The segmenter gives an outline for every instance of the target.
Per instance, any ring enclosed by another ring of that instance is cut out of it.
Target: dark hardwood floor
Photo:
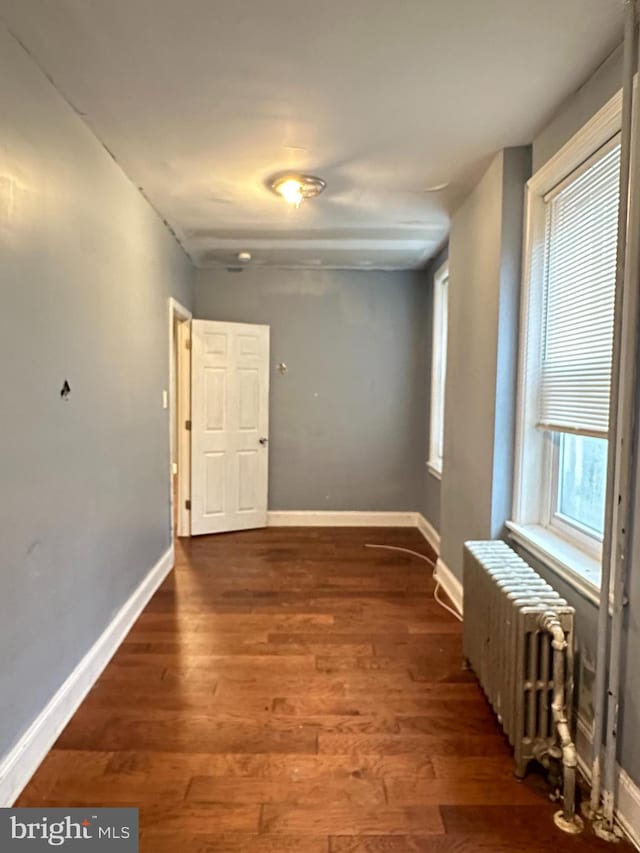
[[[588,832],[575,839],[555,829],[543,781],[532,775],[523,784],[514,780],[511,752],[472,674],[461,668],[461,625],[434,602],[430,566],[409,555],[363,548],[370,541],[430,551],[418,531],[397,529],[273,529],[197,539],[177,544],[177,568],[162,586],[21,797],[18,806],[133,805],[141,808],[141,850],[145,853],[441,853],[609,849]]]

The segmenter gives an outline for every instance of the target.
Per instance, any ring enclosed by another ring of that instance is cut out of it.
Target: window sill
[[[429,473],[435,478],[442,481],[442,468],[433,463],[429,461],[426,464]]]
[[[510,532],[511,538],[561,578],[585,598],[597,606],[600,602],[600,588],[601,566],[599,562],[548,529],[535,525],[522,525],[509,521],[505,524]]]

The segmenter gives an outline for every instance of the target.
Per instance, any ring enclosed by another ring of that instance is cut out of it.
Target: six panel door
[[[267,521],[268,463],[269,326],[194,320],[192,324],[192,384],[191,533],[196,535],[264,527]]]

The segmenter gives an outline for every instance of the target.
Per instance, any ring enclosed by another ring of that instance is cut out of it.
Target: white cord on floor
[[[439,592],[441,585],[436,576],[436,564],[431,559],[416,551],[398,546],[375,544],[367,544],[364,547],[371,548],[389,550],[403,552],[417,557],[425,561],[432,567],[433,571],[432,577],[435,582],[434,599],[441,607],[453,615],[459,621],[463,621],[459,613],[442,600],[439,596]]]

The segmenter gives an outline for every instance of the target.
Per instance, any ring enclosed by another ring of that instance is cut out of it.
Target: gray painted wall
[[[524,185],[530,174],[531,155],[528,147],[503,150],[494,158],[482,179],[453,217],[449,246],[449,313],[445,421],[444,461],[441,494],[441,556],[445,564],[461,579],[463,543],[469,539],[490,538],[501,533],[505,520],[509,517],[513,470],[513,433],[514,427],[516,350]]]
[[[440,530],[441,481],[427,469],[426,462],[429,457],[429,445],[431,398],[431,374],[433,331],[434,275],[448,258],[448,245],[433,258],[428,267],[426,273],[428,285],[427,310],[424,322],[426,326],[427,336],[427,364],[425,372],[427,379],[427,430],[425,434],[424,449],[424,458],[423,485],[418,509],[433,527],[436,531]]]
[[[635,473],[635,487],[636,503],[628,593],[629,601],[627,612],[622,683],[624,690],[621,703],[621,722],[619,738],[619,761],[636,783],[640,784],[640,686],[640,667],[632,652],[640,647],[640,526],[637,522],[640,503],[640,464]],[[534,163],[539,168],[592,117],[620,87],[622,78],[621,52],[617,51],[577,93],[567,101],[554,120],[542,131],[533,144]],[[573,589],[546,571],[547,576],[577,609],[577,638],[579,655],[580,713],[588,723],[593,717],[592,690],[595,659],[597,608]]]
[[[449,311],[445,417],[444,465],[441,492],[441,556],[446,565],[461,579],[461,544],[468,539],[488,538],[490,531],[495,382],[497,314],[503,159],[501,154],[496,156],[480,182],[453,217],[449,245]]]
[[[410,273],[283,270],[250,268],[241,273],[199,270],[196,280],[196,315],[203,319],[269,324],[271,328],[270,468],[270,510],[358,510],[416,511],[423,492],[430,362],[428,300],[429,290],[425,273]],[[282,361],[289,367],[284,377],[275,368]]]
[[[539,132],[533,142],[532,166],[534,172],[541,168],[621,87],[622,75],[622,46],[619,46],[583,85],[560,106],[552,120]]]
[[[514,148],[503,151],[502,212],[500,247],[500,275],[497,297],[497,340],[496,363],[491,522],[491,537],[498,537],[503,533],[505,521],[512,515],[517,399],[517,379],[524,214],[524,187],[531,174],[531,147]]]
[[[168,387],[168,297],[171,293],[188,305],[191,300],[191,265],[162,223],[83,123],[0,24],[0,100],[0,275],[3,302],[0,318],[2,408],[0,529],[2,538],[0,594],[0,759],[13,745],[83,657],[125,601],[170,545],[169,502],[169,422],[161,403],[162,389]],[[72,392],[66,403],[59,396],[65,378]]]

